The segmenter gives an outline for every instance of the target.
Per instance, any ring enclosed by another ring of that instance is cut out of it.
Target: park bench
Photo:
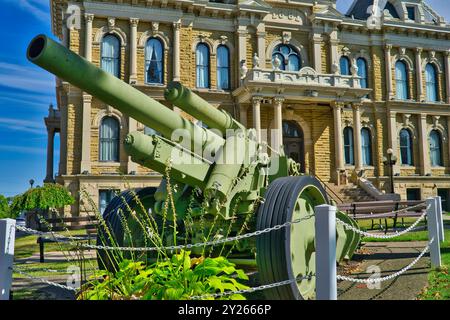
[[[98,220],[96,217],[88,216],[80,216],[76,217],[65,217],[47,218],[37,219],[38,230],[44,232],[55,232],[78,230],[86,230],[86,235],[77,235],[76,237],[83,240],[87,240],[90,245],[91,239],[96,239],[97,235],[97,224]],[[56,239],[50,234],[48,235],[38,237],[37,242],[39,244],[40,254],[40,263],[44,262],[44,247],[45,243],[56,242]],[[65,235],[64,233],[61,234]]]
[[[355,220],[371,220],[372,222],[371,230],[377,225],[387,233],[388,229],[388,219],[393,219],[393,228],[396,229],[398,220],[401,219],[402,226],[404,226],[404,218],[413,217],[420,217],[423,213],[426,207],[424,201],[394,201],[391,200],[387,201],[353,202],[355,203],[341,204],[338,205],[339,210],[345,212]],[[376,220],[378,220],[379,224],[374,224]],[[396,211],[406,209],[405,211],[398,212]],[[384,220],[384,227],[383,229],[382,220]],[[414,207],[422,204],[422,206]]]

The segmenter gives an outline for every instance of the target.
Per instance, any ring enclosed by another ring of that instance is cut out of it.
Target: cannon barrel
[[[37,35],[30,43],[27,50],[27,57],[30,61],[84,91],[94,96],[147,126],[156,130],[169,140],[176,130],[184,129],[189,134],[192,150],[203,150],[207,145],[209,150],[216,150],[225,143],[223,138],[209,130],[196,125],[140,91],[127,84],[111,74],[106,72],[45,35]]]
[[[205,100],[177,81],[173,81],[168,86],[164,93],[165,99],[171,102],[207,125],[211,128],[216,129],[225,134],[227,129],[245,129],[245,127],[237,121],[229,114],[223,110],[219,110],[212,106]]]

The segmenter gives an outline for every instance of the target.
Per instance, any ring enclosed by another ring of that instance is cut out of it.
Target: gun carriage
[[[101,69],[44,35],[39,35],[32,40],[27,51],[27,56],[30,61],[158,132],[158,135],[149,136],[139,132],[132,132],[125,137],[124,146],[133,161],[164,175],[169,171],[173,206],[168,206],[169,197],[167,185],[169,179],[163,178],[159,188],[150,187],[124,192],[110,202],[103,215],[106,224],[121,246],[131,246],[129,237],[125,236],[119,213],[123,214],[131,226],[133,222],[130,216],[132,210],[138,210],[138,203],[159,222],[165,209],[169,208],[165,218],[176,225],[176,237],[188,243],[204,242],[203,230],[208,226],[216,226],[216,236],[220,236],[221,230],[230,236],[245,232],[260,230],[289,222],[300,221],[289,226],[251,238],[228,244],[231,258],[237,262],[254,261],[258,269],[260,283],[266,284],[315,274],[315,253],[314,206],[330,203],[326,193],[318,179],[300,173],[300,165],[285,155],[283,150],[274,150],[268,154],[265,149],[265,144],[258,141],[255,130],[247,128],[226,112],[219,110],[178,82],[169,83],[164,95],[165,99],[204,123],[208,128],[196,125],[147,95]],[[314,297],[315,281],[313,276],[293,284],[265,290],[267,297],[273,299],[306,299]],[[351,257],[360,240],[357,234],[337,226],[337,262]],[[144,245],[142,231],[136,226],[131,228],[133,235],[133,245]],[[105,268],[114,268],[114,264],[103,250],[98,250]],[[338,217],[356,226],[355,222],[341,212]],[[165,245],[173,244],[173,236],[165,238]],[[213,250],[212,254],[220,253]]]

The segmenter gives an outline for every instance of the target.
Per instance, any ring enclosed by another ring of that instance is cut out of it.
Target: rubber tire
[[[153,197],[157,189],[156,186],[123,191],[117,196],[113,198],[105,209],[103,215],[103,219],[110,233],[114,238],[115,242],[120,246],[123,246],[124,232],[120,217],[119,211],[120,209],[127,220],[129,213],[127,206],[133,209],[136,205],[135,196],[142,202],[144,202],[144,198],[149,197]],[[111,260],[105,250],[99,249],[97,252],[97,258],[99,269],[111,271],[116,271],[117,264]],[[99,226],[97,232],[97,245],[106,246],[111,246],[112,243],[103,227]]]
[[[321,194],[322,199],[319,199],[320,204],[328,204],[329,202],[326,192],[322,185],[316,178],[309,176],[303,176],[299,177],[285,177],[274,180],[269,186],[265,194],[265,202],[259,207],[257,217],[257,230],[261,230],[281,224],[292,220],[293,210],[297,201],[298,197],[303,190],[309,186],[316,188]],[[260,284],[265,285],[295,278],[291,265],[290,244],[290,238],[291,228],[287,227],[267,233],[262,234],[256,238],[257,260]],[[286,285],[264,290],[265,296],[271,300],[302,300],[303,298],[297,286],[297,282],[290,285]]]

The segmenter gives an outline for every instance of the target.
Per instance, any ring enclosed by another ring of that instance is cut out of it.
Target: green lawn
[[[431,271],[429,275],[429,284],[427,288],[425,288],[418,298],[422,300],[450,300],[450,277],[449,273],[450,265],[450,230],[445,230],[445,241],[441,245],[441,254],[442,266],[441,270]]]
[[[80,267],[80,260],[70,261],[65,259],[60,262],[46,262],[42,263],[38,262],[24,263],[21,260],[39,253],[39,246],[37,243],[37,236],[31,235],[17,238],[15,244],[15,267],[33,276],[47,279],[56,277],[63,278],[67,273],[68,266],[75,266]],[[19,290],[13,291],[13,300],[21,300],[46,299],[46,295],[32,288],[23,287]],[[58,251],[63,252],[65,257],[69,257],[76,258],[74,248],[74,244],[66,243],[45,243],[45,252]],[[98,267],[96,259],[86,259],[83,267],[87,277],[99,268]],[[70,234],[66,232],[60,234],[76,236],[86,233],[83,229],[78,231],[71,231]],[[27,277],[18,273],[14,272],[13,276],[16,281]],[[46,271],[51,269],[52,272]]]
[[[37,236],[33,235],[29,235],[21,237],[15,239],[15,250],[14,254],[15,258],[25,258],[30,256],[34,253],[39,253],[39,246],[37,242]],[[52,251],[68,250],[74,247],[70,244],[61,243],[45,243],[45,252]],[[70,231],[70,233],[66,232],[60,234],[68,236],[83,235],[87,233],[83,230],[79,230],[75,231]]]
[[[450,230],[448,229],[445,232],[445,240],[441,245],[441,252],[442,266],[441,270],[430,271],[429,276],[429,284],[417,298],[421,300],[450,300],[450,277],[449,273],[450,265]],[[429,241],[428,231],[423,231],[410,232],[393,239],[362,238],[362,242],[385,242],[398,241],[402,242],[409,241]],[[361,221],[357,224],[363,229],[368,229],[372,226],[370,221]],[[413,218],[405,219],[405,225],[408,226],[412,224],[417,219]],[[448,227],[450,226],[450,221],[446,220],[443,224]],[[427,224],[423,221],[417,226],[424,226]],[[391,219],[388,224],[392,229],[392,220]],[[380,229],[379,233],[384,233]],[[450,215],[448,212],[446,215]]]

